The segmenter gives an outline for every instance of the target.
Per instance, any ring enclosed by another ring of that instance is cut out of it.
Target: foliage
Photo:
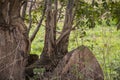
[[[116,28],[112,26],[110,27],[106,25],[105,26],[101,25],[93,29],[85,29],[86,35],[81,38],[81,34],[82,36],[81,32],[82,31],[78,29],[78,30],[72,32],[70,40],[69,49],[70,50],[71,50],[80,45],[84,45],[89,46],[89,47],[93,52],[97,58],[103,69],[104,70],[105,80],[113,80],[113,79],[117,80],[120,78],[117,76],[119,76],[120,73],[119,72],[120,64],[119,66],[120,58],[120,46],[119,48],[120,42],[119,43],[120,36],[119,31],[116,31]],[[116,78],[118,77],[118,78],[118,79],[114,79]],[[102,26],[104,27],[101,27]]]
[[[81,33],[81,29],[78,29],[74,31],[73,30],[70,37],[69,46],[69,51],[72,50],[81,45],[85,45],[89,47],[93,52],[97,58],[102,67],[104,71],[104,73],[106,80],[118,80],[119,78],[120,73],[119,72],[120,66],[119,68],[120,64],[119,66],[120,60],[120,46],[119,48],[120,42],[119,43],[120,35],[120,31],[116,31],[115,25],[114,25],[110,27],[106,25],[97,25],[97,27],[93,29],[89,29],[87,28],[83,29],[86,34]],[[31,53],[38,54],[38,55],[42,52],[43,44],[44,42],[43,37],[44,36],[42,32],[41,34],[43,28],[41,28],[38,34],[39,35],[43,36],[42,37],[36,37],[36,38],[32,45],[31,52]],[[84,36],[81,36],[82,35]]]
[[[118,0],[78,0],[77,6],[75,6],[75,17],[73,25],[75,26],[75,28],[71,33],[69,43],[69,51],[81,45],[85,45],[89,47],[93,52],[97,58],[103,70],[104,70],[105,80],[119,80],[120,78],[120,69],[119,65],[120,61],[120,46],[119,48],[120,42],[119,43],[120,37],[120,31],[116,31],[116,25],[120,20],[120,5],[120,1]],[[45,35],[44,28],[44,22],[43,25],[37,35],[34,41],[32,42],[31,51],[32,54],[41,54],[44,44],[44,33]],[[57,27],[57,31],[61,31],[63,29],[60,27],[64,25],[62,24],[65,15],[64,15],[66,3],[67,3],[66,0],[59,0],[58,14],[61,12],[59,21],[62,21],[58,23]],[[38,13],[39,11],[41,12],[42,8],[37,8],[37,10],[33,10],[32,12],[33,18],[33,22],[34,22],[38,21],[41,14],[42,13]],[[33,32],[33,29],[35,29],[36,23],[34,23],[32,26],[30,36]],[[61,8],[62,7],[64,8]],[[91,28],[93,29],[90,29]]]

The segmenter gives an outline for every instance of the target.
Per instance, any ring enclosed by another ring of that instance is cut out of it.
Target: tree
[[[56,60],[53,60],[53,59],[57,58],[56,59],[59,57],[60,58],[57,63],[58,63],[60,59],[62,59],[64,55],[68,52],[68,43],[70,32],[72,28],[73,18],[73,10],[74,0],[69,0],[67,5],[64,24],[63,28],[62,33],[59,37],[60,38],[56,39],[56,28],[57,20],[56,22],[57,18],[57,0],[55,0],[54,5],[55,3],[54,10],[52,10],[52,1],[50,0],[48,1],[47,2],[47,6],[46,21],[46,31],[45,38],[45,42],[42,54],[41,53],[40,63],[47,63],[45,64],[49,65],[48,62],[52,60],[50,63],[52,63],[52,65],[56,65]],[[44,60],[44,59],[48,59],[49,60]],[[52,66],[49,67],[52,68]]]
[[[41,26],[44,19],[45,17],[45,38],[44,47],[39,60],[37,62],[37,66],[45,68],[45,72],[43,73],[48,74],[49,72],[53,75],[44,76],[51,80],[56,72],[56,69],[60,67],[58,66],[63,64],[61,63],[64,62],[65,57],[69,57],[65,60],[69,62],[66,62],[65,66],[68,66],[69,63],[71,68],[73,64],[72,61],[76,63],[77,65],[77,60],[73,60],[70,58],[77,57],[77,53],[81,55],[81,51],[88,50],[85,48],[81,48],[84,49],[80,51],[77,49],[73,50],[72,52],[68,52],[69,37],[72,30],[76,28],[76,27],[80,22],[81,21],[75,22],[78,16],[80,19],[81,17],[77,11],[82,7],[77,5],[79,5],[79,3],[82,3],[81,0],[48,0],[40,1],[42,4],[44,1],[44,7],[40,10],[42,11],[42,15],[35,30],[30,38],[28,38],[28,35],[30,31],[32,26],[33,20],[31,13],[34,8],[33,5],[39,0],[32,0],[29,2],[30,4],[26,1],[22,0],[4,0],[0,1],[0,52],[1,58],[0,56],[1,61],[0,72],[0,79],[3,80],[11,79],[14,80],[24,80],[25,78],[24,72],[25,72],[26,61],[28,57],[29,53],[30,46],[36,35],[39,30],[40,26]],[[98,63],[96,59],[91,52],[88,51],[89,55],[94,59],[95,62],[90,62],[94,65],[95,69],[98,69],[100,74],[101,75],[99,79],[102,80],[103,78],[103,74],[99,64]],[[61,30],[60,36],[56,34],[59,21],[59,20],[63,20],[64,19],[62,31]],[[29,23],[27,28],[24,23],[26,15],[27,13],[29,17]],[[72,70],[69,67],[65,70],[68,70],[64,72],[66,73]],[[27,7],[28,9],[27,5],[29,5],[29,7],[28,11],[26,13]],[[64,15],[64,18],[59,18]],[[92,13],[92,17],[89,18],[93,18],[93,14]],[[95,22],[91,22],[92,25]],[[85,54],[84,56],[82,55],[81,57],[85,57]],[[63,73],[64,71],[64,67],[62,71]],[[92,79],[96,79],[93,76]],[[85,59],[82,63],[86,61]],[[64,10],[63,12],[60,10]],[[40,6],[36,7],[39,8]],[[59,73],[62,75],[64,74]],[[65,79],[64,77],[61,78]],[[86,3],[84,4],[89,4],[87,3]],[[87,14],[88,13],[84,14],[87,15]],[[70,53],[71,55],[68,54]],[[43,80],[45,79],[44,77]]]
[[[65,63],[66,65],[64,66],[74,65],[71,60],[71,59],[73,56],[77,56],[78,55],[73,52],[75,51],[68,53],[68,49],[69,39],[70,33],[74,27],[73,25],[76,14],[76,6],[78,2],[78,0],[71,0],[65,1],[67,2],[63,4],[66,4],[65,13],[65,14],[61,13],[61,14],[59,12],[60,16],[62,14],[64,15],[65,16],[63,24],[63,26],[60,36],[59,35],[57,39],[56,36],[57,38],[56,31],[57,31],[56,29],[58,21],[57,21],[59,17],[58,18],[58,0],[53,0],[55,1],[49,0],[47,0],[45,1],[46,5],[46,14],[45,31],[45,41],[43,50],[39,60],[38,63],[40,66],[41,67],[45,68],[45,74],[50,77],[47,78],[51,80],[55,77],[54,74],[57,74],[56,72],[61,72],[59,73],[58,73],[60,77],[61,77],[61,79],[65,80],[66,78],[62,76],[60,76],[64,74],[60,73],[64,71],[64,69],[65,68],[61,67],[58,66],[63,64],[64,60],[64,57],[70,57],[66,60],[64,61],[68,61],[68,65],[67,62]],[[90,60],[92,62],[91,65],[94,65],[94,68],[98,69],[96,70],[100,70],[100,72],[98,71],[98,74],[101,75],[100,78],[91,77],[93,78],[91,79],[102,80],[103,80],[103,75],[102,71],[95,57],[92,58],[96,61],[95,62]],[[91,57],[91,55],[94,55],[90,52],[89,51],[87,52],[91,54],[90,55],[89,57]],[[48,75],[46,74],[50,72],[50,73],[54,75],[51,76],[52,75]],[[66,68],[69,70],[66,71],[72,71],[68,69],[70,68]],[[70,53],[71,53],[72,56],[69,56]],[[94,73],[92,72],[88,73],[90,74]],[[75,80],[80,80],[76,78],[75,78]],[[86,55],[82,56],[80,57],[86,57],[84,56]],[[67,77],[67,79],[71,79],[69,78]],[[76,62],[77,59],[74,61]],[[84,62],[85,61],[81,62],[84,63]],[[92,75],[95,76],[95,75],[96,74]],[[87,57],[85,60],[86,61]],[[54,7],[53,5],[54,3]],[[62,60],[63,62],[61,62]],[[76,64],[78,63],[74,63]],[[99,67],[97,67],[98,65]],[[82,69],[81,67],[80,69]],[[66,73],[68,72],[64,72]],[[86,72],[85,74],[87,74]],[[68,76],[67,74],[66,76]],[[88,77],[87,75],[86,77]],[[44,78],[42,79],[44,80]],[[79,52],[78,53],[79,55]],[[59,63],[60,62],[62,63]],[[57,68],[57,71],[56,70]],[[89,76],[90,78],[90,75]]]
[[[45,72],[46,74],[50,72],[54,75],[56,73],[56,69],[57,69],[57,71],[61,68],[59,68],[60,63],[64,62],[64,59],[67,54],[68,57],[68,53],[74,54],[76,54],[72,52],[68,52],[68,48],[70,32],[75,29],[80,28],[82,27],[80,26],[86,26],[90,28],[94,28],[97,21],[100,25],[102,22],[102,20],[106,21],[106,23],[108,26],[111,18],[111,13],[114,17],[114,7],[110,7],[110,2],[112,1],[102,0],[81,0],[44,0],[44,4],[44,9],[39,9],[42,10],[43,10],[41,20],[40,18],[39,24],[36,28],[37,31],[33,31],[36,33],[34,34],[33,32],[34,38],[32,35],[30,39],[31,43],[33,41],[38,30],[42,24],[42,21],[44,17],[45,19],[45,24],[43,24],[45,28],[45,38],[44,47],[40,57],[40,59],[37,63],[39,66],[45,68]],[[62,27],[62,31],[58,33],[60,33],[60,35],[57,35],[57,28],[60,26],[56,24],[59,24],[60,20],[64,20],[64,22],[62,22],[63,26]],[[72,56],[68,58],[67,58],[67,60],[68,62],[64,63],[66,64],[67,67],[67,63],[71,63],[69,60],[70,60]],[[99,67],[97,67],[100,72],[100,73],[102,76],[103,77],[101,68]],[[96,58],[94,56],[95,62],[97,62]],[[98,62],[97,65],[99,66]],[[89,54],[92,55],[92,53]],[[43,2],[43,1],[39,1],[42,2]],[[65,15],[64,13],[65,11]],[[63,67],[62,69],[64,69]],[[116,16],[116,13],[115,14]],[[30,18],[30,15],[29,16]],[[62,17],[64,18],[61,18]],[[31,22],[30,23],[31,25]],[[68,71],[69,73],[69,70]]]
[[[28,37],[27,28],[24,23],[20,15],[20,11],[23,1],[24,0],[1,0],[0,3],[0,79],[3,80],[25,80],[25,76],[23,75],[24,73],[26,63],[26,59],[29,51],[29,42]]]

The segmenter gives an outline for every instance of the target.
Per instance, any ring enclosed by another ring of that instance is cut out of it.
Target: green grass
[[[31,50],[31,54],[35,54],[40,55],[44,46],[44,38],[45,34],[44,36],[45,32],[44,28],[45,27],[41,26],[39,31],[36,36],[33,42],[32,41]],[[36,26],[32,25],[34,26],[32,28],[29,36],[31,36]]]
[[[118,74],[119,77],[120,71],[119,73],[115,73],[117,72],[113,69],[119,68],[120,70],[120,63],[119,65],[120,61],[120,31],[117,31],[115,27],[103,27],[105,26],[101,27],[99,26],[93,29],[85,29],[86,35],[83,36],[81,40],[80,36],[84,34],[81,34],[80,30],[73,31],[70,38],[69,50],[71,50],[77,47],[77,46],[84,45],[88,46],[94,54],[98,60],[103,70],[104,70],[105,80],[117,80],[119,79],[114,79],[115,76],[116,78]]]
[[[85,45],[89,47],[94,54],[98,60],[104,72],[105,78],[105,80],[118,80],[120,79],[119,75],[120,77],[120,71],[119,73],[120,67],[120,31],[117,31],[115,27],[114,26],[110,27],[106,26],[99,26],[93,29],[89,29],[87,28],[83,30],[85,31],[81,31],[80,29],[72,31],[70,36],[69,47],[69,51],[76,48],[77,47],[81,45]],[[40,55],[42,51],[44,44],[44,27],[41,27],[39,32],[36,37],[31,46],[31,52],[32,54],[36,54]],[[34,28],[35,27],[31,28],[34,29]],[[32,33],[33,29],[31,32]],[[85,33],[87,34],[82,34]]]

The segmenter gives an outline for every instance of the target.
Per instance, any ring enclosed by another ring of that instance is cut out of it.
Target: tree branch
[[[45,0],[44,5],[44,7],[41,18],[38,24],[31,37],[30,38],[31,43],[32,42],[36,36],[37,32],[38,32],[40,27],[41,27],[43,19],[44,19],[46,8],[46,0]]]
[[[59,44],[63,44],[63,46],[65,45],[66,46],[66,49],[68,45],[66,45],[66,44],[68,44],[68,38],[69,38],[70,32],[72,28],[73,18],[74,15],[73,15],[74,0],[68,0],[68,4],[67,4],[66,13],[65,13],[65,21],[64,21],[64,26],[63,26],[62,34],[59,36],[59,38],[57,39],[56,43],[57,43],[58,46]],[[66,34],[68,34],[66,35]],[[65,44],[65,43],[67,43]],[[59,46],[60,47],[60,46]]]
[[[28,31],[28,35],[32,26],[32,17],[31,13],[33,5],[33,0],[31,0],[30,6],[29,9],[29,20]]]
[[[27,6],[27,2],[26,0],[23,4],[22,12],[21,16],[24,22],[25,19],[25,17]]]

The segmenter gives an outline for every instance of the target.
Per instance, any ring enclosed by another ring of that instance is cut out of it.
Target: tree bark
[[[1,1],[0,2],[0,80],[25,80],[25,77],[24,72],[26,63],[27,55],[29,48],[29,43],[28,38],[27,29],[23,21],[20,16],[20,12],[22,1],[23,0],[3,0]]]
[[[54,1],[55,5],[54,3],[54,10],[52,10],[52,0],[46,0],[47,4],[46,16],[46,20],[45,33],[45,41],[43,51],[41,55],[40,62],[39,64],[44,65],[46,65],[44,67],[48,70],[52,70],[49,68],[53,68],[51,66],[55,65],[54,64],[54,60],[56,52],[56,24],[57,10],[57,0]]]
[[[55,0],[54,3],[54,7],[52,10],[52,0],[48,0],[47,3],[46,18],[45,36],[45,41],[43,51],[40,58],[39,65],[44,65],[44,67],[48,70],[54,70],[54,69],[57,65],[60,60],[61,59],[62,59],[64,55],[68,52],[68,45],[70,33],[72,28],[73,18],[73,12],[74,4],[74,0],[68,0],[68,3],[66,8],[65,19],[63,28],[62,33],[58,39],[56,41],[56,32],[57,16],[57,2],[59,1]]]
[[[45,68],[44,76],[42,80],[53,80],[53,78],[61,76],[59,77],[63,79],[59,79],[58,77],[58,80],[69,80],[67,79],[74,80],[84,80],[84,79],[79,79],[75,76],[77,76],[77,74],[73,75],[74,77],[75,78],[71,78],[68,73],[72,71],[74,64],[78,65],[76,71],[80,73],[83,70],[81,69],[88,68],[86,70],[82,72],[83,76],[85,76],[85,79],[87,78],[88,79],[90,76],[92,79],[99,80],[103,80],[103,74],[99,64],[98,63],[96,59],[92,53],[90,52],[88,48],[84,47],[83,48],[81,51],[77,49],[69,53],[68,52],[68,46],[70,33],[72,29],[73,22],[74,16],[74,9],[75,1],[78,1],[76,0],[68,0],[67,6],[66,9],[64,25],[62,31],[61,35],[56,40],[56,35],[57,13],[57,0],[54,0],[54,6],[52,0],[45,0],[47,4],[46,9],[47,7],[46,13],[45,36],[45,40],[44,47],[42,53],[40,57],[40,59],[37,63],[38,67],[42,67]],[[95,71],[99,69],[98,74],[99,72],[102,78],[101,79],[97,79],[95,78],[96,74],[99,78],[99,75],[94,72]],[[90,64],[93,64],[89,67],[91,68],[94,70],[92,73],[92,71],[90,72],[88,69]],[[83,64],[87,62],[89,63],[84,65]],[[87,70],[88,70],[88,74],[88,77],[87,76]],[[93,74],[93,77],[91,77],[91,73],[92,74]],[[34,67],[34,65],[33,65],[29,67]],[[63,65],[62,67],[60,66]],[[64,74],[65,72],[65,76]],[[56,75],[57,74],[59,75]],[[46,79],[47,78],[49,79]]]
[[[62,33],[59,37],[56,42],[57,46],[57,50],[58,56],[60,54],[62,58],[68,51],[68,48],[69,38],[72,27],[73,20],[74,18],[73,14],[74,4],[74,0],[68,0],[68,3],[66,9],[65,18],[64,25],[62,31]]]
[[[94,55],[88,48],[89,47],[84,46],[80,46],[80,47],[75,49],[70,52],[69,52],[65,55],[63,59],[61,59],[61,60],[53,72],[52,77],[51,75],[49,80],[55,80],[53,79],[60,80],[104,80],[104,75],[102,70],[97,60]]]

